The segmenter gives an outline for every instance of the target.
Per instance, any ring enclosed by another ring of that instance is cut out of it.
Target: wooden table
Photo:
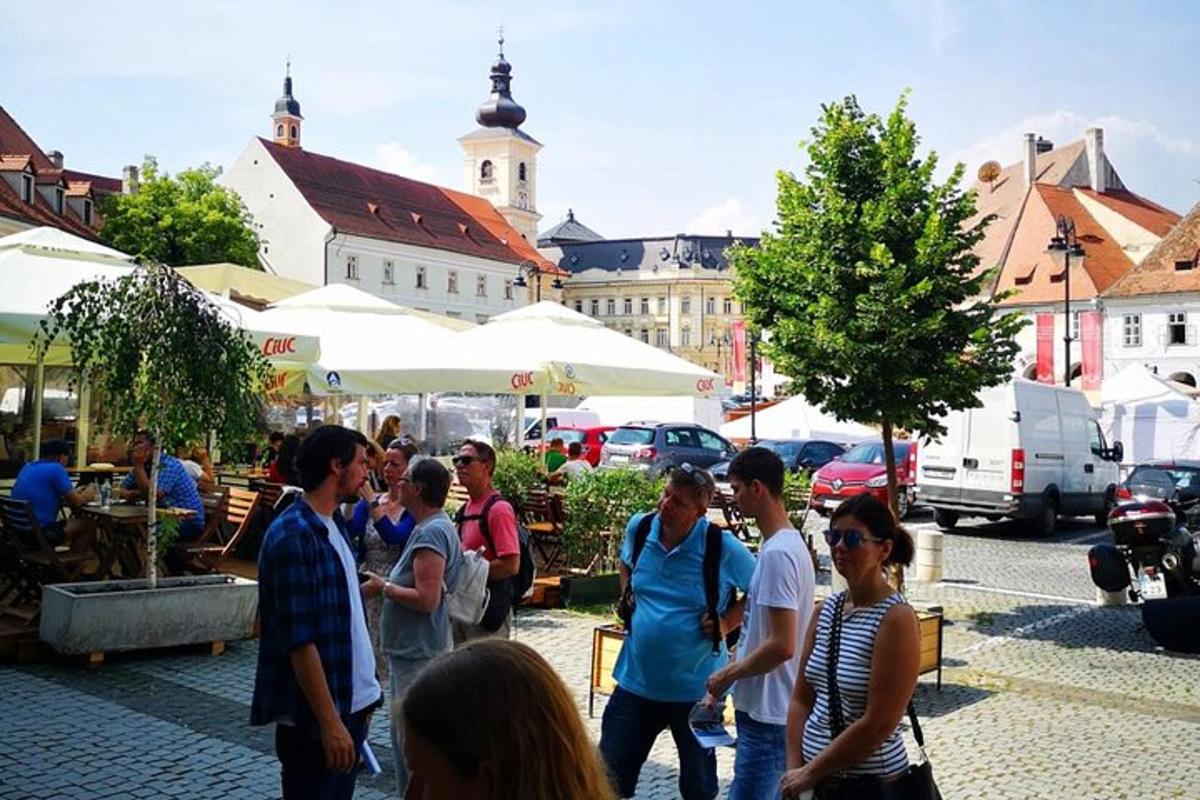
[[[119,564],[125,578],[143,577],[145,573],[144,548],[148,533],[147,506],[140,503],[136,504],[117,501],[113,501],[109,507],[103,507],[98,503],[89,503],[75,508],[73,513],[94,520],[101,535],[97,543],[101,559],[96,575],[102,578],[112,577],[113,564]],[[166,507],[158,507],[158,515],[173,516],[185,521],[195,516],[195,512],[189,509]]]
[[[118,484],[133,468],[129,466],[98,466],[91,465],[80,467],[68,468],[67,471],[70,476],[77,479],[78,485],[83,486],[93,482],[108,480],[114,484]]]

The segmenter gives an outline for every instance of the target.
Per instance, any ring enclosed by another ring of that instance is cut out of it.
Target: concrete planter
[[[156,589],[148,589],[144,580],[129,580],[47,585],[43,587],[39,638],[57,652],[71,656],[245,639],[251,637],[257,612],[257,582],[230,575],[208,575],[161,578]]]

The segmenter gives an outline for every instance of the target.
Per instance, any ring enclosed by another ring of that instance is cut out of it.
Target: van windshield
[[[841,459],[843,463],[880,464],[886,463],[883,443],[874,442],[872,443],[860,443],[849,450]],[[896,462],[900,463],[907,459],[909,451],[909,444],[897,442],[893,444],[893,450]]]
[[[649,444],[653,442],[654,436],[654,430],[645,428],[622,427],[614,431],[606,442],[609,444],[624,445],[635,444]]]

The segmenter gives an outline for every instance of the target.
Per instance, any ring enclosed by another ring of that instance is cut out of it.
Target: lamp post
[[[525,288],[528,286],[527,275],[535,281],[535,302],[541,302],[541,278],[542,271],[538,265],[531,261],[523,261],[518,268],[518,275],[513,281],[513,286],[519,288]],[[553,289],[558,290],[563,288],[562,280],[556,276],[551,284]]]
[[[1071,345],[1072,341],[1070,299],[1070,273],[1071,257],[1082,258],[1085,254],[1078,241],[1075,224],[1072,218],[1059,214],[1056,219],[1056,230],[1047,247],[1048,252],[1053,253],[1060,252],[1064,254],[1064,318],[1065,322],[1064,345],[1065,362],[1064,369],[1064,385],[1069,387],[1071,383]]]

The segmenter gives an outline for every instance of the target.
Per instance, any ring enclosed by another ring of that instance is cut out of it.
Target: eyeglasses
[[[414,446],[416,445],[416,441],[410,434],[403,434],[394,438],[389,442],[388,447],[389,449],[401,447]]]
[[[705,487],[710,487],[715,485],[712,477],[708,471],[686,462],[678,466],[672,468],[670,472],[672,481],[676,481],[682,478],[688,479],[693,485]]]
[[[826,542],[831,548],[835,546],[840,542],[844,544],[847,549],[852,550],[858,549],[864,541],[878,544],[883,542],[884,540],[864,535],[856,530],[841,531],[836,529],[830,528],[824,532],[824,538]]]
[[[463,467],[468,466],[476,461],[476,456],[468,455],[457,455],[452,457],[451,462],[456,467]]]

